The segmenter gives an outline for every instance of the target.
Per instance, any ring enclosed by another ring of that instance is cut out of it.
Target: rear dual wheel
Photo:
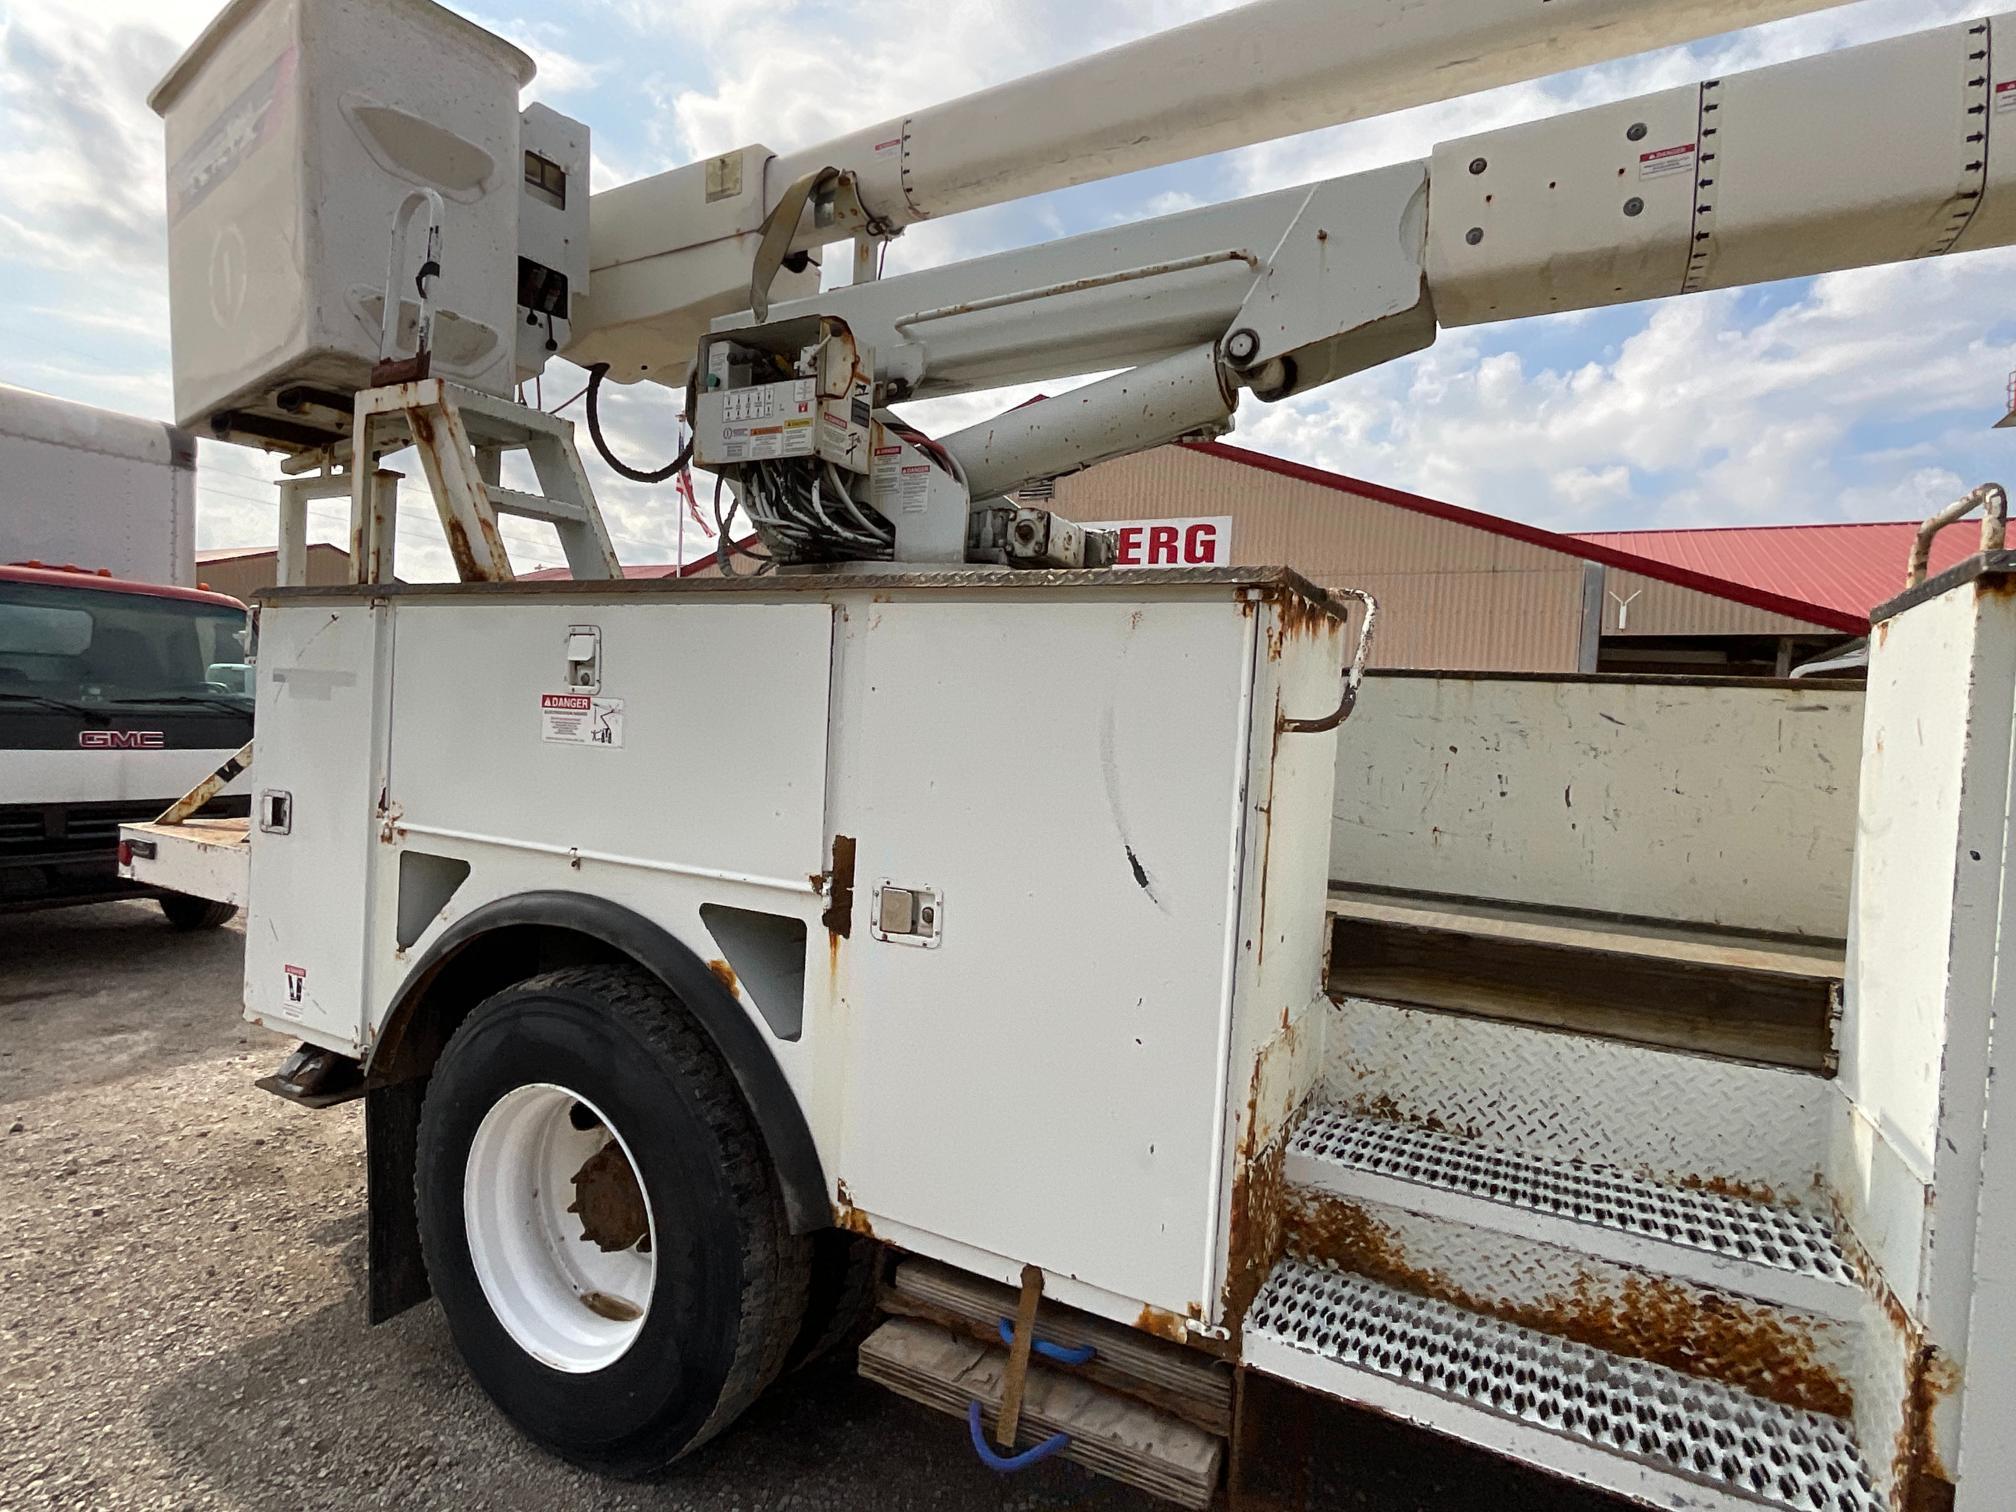
[[[488,999],[461,1025],[436,1066],[422,1113],[416,1175],[422,1246],[433,1287],[472,1375],[524,1434],[556,1453],[603,1473],[639,1477],[659,1471],[730,1424],[777,1374],[798,1336],[806,1305],[810,1244],[790,1232],[761,1137],[727,1070],[685,1010],[656,979],[636,968],[595,966],[559,970],[520,983]]]

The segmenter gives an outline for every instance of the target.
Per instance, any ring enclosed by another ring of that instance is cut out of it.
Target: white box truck
[[[194,587],[194,523],[195,437],[176,427],[0,384],[0,561],[80,565],[124,579]]]
[[[0,910],[155,895],[171,923],[182,928],[214,927],[235,912],[228,905],[132,884],[117,876],[118,825],[153,817],[250,739],[251,700],[244,670],[249,625],[243,604],[194,586],[194,437],[174,427],[0,385]],[[244,814],[247,798],[225,793],[209,812]]]

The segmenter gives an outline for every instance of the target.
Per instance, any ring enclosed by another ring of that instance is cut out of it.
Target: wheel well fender
[[[632,909],[591,895],[556,890],[525,893],[487,903],[454,922],[426,951],[398,992],[367,1065],[373,1085],[394,1085],[426,1076],[457,1026],[485,998],[512,983],[555,967],[596,962],[633,962],[657,977],[694,1016],[735,1080],[768,1148],[794,1233],[831,1226],[832,1217],[823,1170],[804,1112],[760,1029],[702,959],[667,930]]]

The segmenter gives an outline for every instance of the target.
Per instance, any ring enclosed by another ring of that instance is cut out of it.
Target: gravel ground
[[[654,1486],[615,1484],[582,1475],[518,1439],[466,1377],[431,1303],[375,1331],[362,1323],[363,1203],[361,1118],[356,1107],[307,1114],[252,1087],[288,1047],[236,1017],[242,934],[174,935],[150,904],[123,903],[0,918],[0,1509],[235,1508],[655,1509],[659,1512],[894,1512],[1007,1508],[1145,1512],[1162,1505],[1058,1462],[1003,1480],[976,1466],[960,1426],[857,1380],[843,1361],[781,1382],[738,1427]],[[1604,1512],[1615,1504],[1562,1488],[1392,1424],[1342,1412],[1322,1429],[1327,1453],[1307,1505],[1364,1512]]]

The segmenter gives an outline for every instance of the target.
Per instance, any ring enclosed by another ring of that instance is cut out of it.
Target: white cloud
[[[754,9],[720,5],[711,0],[606,0],[620,15],[678,40],[685,61],[702,65],[708,84],[657,83],[653,93],[673,124],[663,143],[681,162],[759,141],[783,153],[1223,9],[1234,0],[891,0],[840,9],[787,2]]]
[[[164,254],[160,221],[163,190],[159,125],[144,98],[214,9],[208,0],[163,0],[158,5],[109,0],[104,4],[15,6],[0,13],[0,185],[0,238],[10,258],[63,269],[89,263],[111,271],[157,275]]]
[[[479,24],[504,37],[533,58],[537,73],[527,95],[564,110],[569,97],[591,89],[605,80],[616,67],[614,61],[590,62],[573,50],[584,37],[578,29],[558,21],[494,15],[484,10],[470,9],[465,13]]]
[[[1647,523],[1674,525],[1911,516],[1962,476],[1986,477],[2006,466],[2005,439],[1986,430],[1999,413],[2009,355],[1984,339],[1983,311],[2000,309],[2016,253],[2000,252],[1832,275],[1813,281],[1802,298],[1757,318],[1733,292],[1677,299],[1649,307],[1643,325],[1604,357],[1570,366],[1535,368],[1513,351],[1485,353],[1486,333],[1451,332],[1431,351],[1272,409],[1249,405],[1242,443],[1446,499],[1566,529]],[[1901,426],[1928,429],[1932,435],[1902,448],[1887,437]]]

